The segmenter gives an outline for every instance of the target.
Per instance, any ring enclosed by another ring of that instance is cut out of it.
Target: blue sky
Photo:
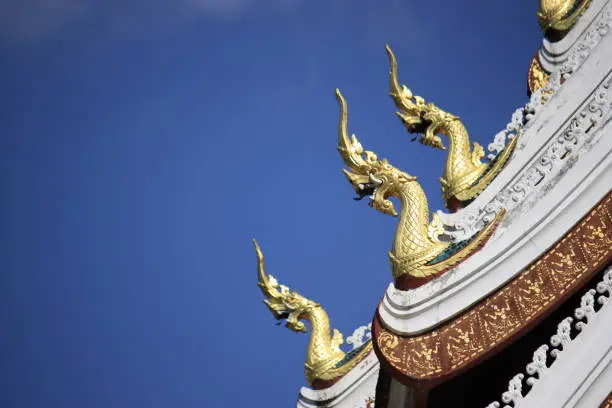
[[[442,207],[438,182],[445,154],[412,142],[395,115],[393,103],[387,94],[387,61],[383,46],[389,42],[399,59],[400,80],[421,96],[462,117],[474,139],[485,145],[506,125],[514,109],[526,102],[526,71],[541,39],[535,15],[537,2],[366,0],[180,0],[174,1],[0,0],[0,162],[1,210],[0,283],[0,407],[67,408],[293,407],[303,379],[303,364],[308,337],[275,325],[256,286],[256,265],[251,239],[256,236],[265,254],[269,273],[326,308],[335,326],[348,336],[359,325],[368,323],[391,277],[386,254],[394,234],[395,220],[350,199],[355,195],[341,173],[342,164],[335,147],[338,111],[333,91],[340,87],[349,103],[349,125],[365,146],[421,180],[434,210]]]

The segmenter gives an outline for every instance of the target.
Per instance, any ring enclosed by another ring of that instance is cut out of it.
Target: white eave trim
[[[506,167],[487,189],[465,209],[453,214],[440,214],[445,224],[468,230],[478,230],[483,222],[494,217],[498,209],[505,208],[507,213],[500,227],[482,250],[440,277],[414,290],[400,291],[390,284],[378,309],[383,324],[393,332],[403,335],[414,335],[428,330],[462,312],[506,283],[534,261],[560,238],[610,191],[612,176],[612,127],[610,123],[612,112],[612,36],[607,35],[596,50],[554,95],[552,100],[544,106],[518,143],[525,145],[514,156]],[[608,2],[604,11],[612,16],[612,3]],[[564,160],[559,157],[565,151],[570,152]],[[585,134],[590,123],[594,126]]]
[[[612,312],[610,304],[612,293],[612,266],[604,274],[603,279],[583,295],[580,304],[572,316],[567,317],[558,324],[557,331],[546,344],[542,345],[534,352],[532,362],[526,365],[526,374],[520,373],[514,376],[509,382],[508,390],[501,395],[501,401],[505,404],[511,404],[515,408],[541,407],[578,408],[592,408],[597,406],[608,396],[612,382]],[[498,408],[502,405],[496,400],[486,408]],[[572,339],[572,327],[576,335]]]
[[[403,292],[390,285],[378,309],[383,324],[393,332],[403,335],[412,335],[424,332],[462,312],[516,276],[550,247],[584,216],[610,191],[612,176],[612,126],[609,122],[602,131],[605,135],[594,148],[582,156],[564,176],[562,181],[536,203],[535,207],[517,216],[515,221],[504,231],[498,231],[497,234],[503,233],[502,238],[494,236],[485,248],[442,276],[419,288]]]
[[[332,407],[343,407],[348,399],[356,396],[359,400],[364,399],[369,396],[374,397],[376,384],[378,378],[379,366],[379,362],[374,352],[372,350],[363,360],[348,373],[337,382],[330,387],[322,390],[316,390],[306,387],[301,387],[297,407],[297,408]]]
[[[607,2],[607,0],[593,0],[584,13],[578,20],[575,25],[560,41],[552,42],[545,38],[543,40],[542,46],[539,52],[541,65],[548,73],[552,72],[559,68],[568,58],[568,52],[572,46],[576,43],[602,8]]]

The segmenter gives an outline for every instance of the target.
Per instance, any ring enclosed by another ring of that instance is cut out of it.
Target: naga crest
[[[385,46],[390,62],[390,95],[399,109],[396,113],[402,121],[409,133],[416,134],[421,134],[420,142],[425,145],[444,150],[445,148],[440,137],[435,135],[441,128],[450,122],[460,119],[458,117],[440,109],[432,103],[426,103],[422,97],[413,95],[409,88],[404,85],[400,85],[397,72],[397,63],[396,58],[389,46]]]
[[[344,341],[343,335],[336,329],[331,329],[328,315],[320,304],[308,299],[278,282],[273,276],[266,273],[263,254],[258,244],[254,241],[258,264],[258,285],[266,298],[264,302],[277,320],[286,319],[286,327],[297,332],[308,332],[307,328],[303,321],[309,321],[311,326],[311,332],[305,364],[305,374],[310,383],[314,385],[318,381],[332,381],[344,375],[349,371],[371,351],[371,342],[349,358],[340,348]]]
[[[412,92],[405,86],[399,83],[396,57],[387,44],[386,49],[390,64],[389,81],[390,95],[398,109],[397,114],[410,134],[421,134],[421,143],[436,148],[445,149],[440,136],[446,137],[450,146],[448,152],[444,171],[440,181],[444,199],[448,208],[452,211],[464,206],[472,200],[488,186],[503,168],[513,153],[517,138],[513,139],[495,161],[487,164],[481,161],[485,154],[482,146],[477,141],[472,142],[465,126],[459,117],[444,111],[432,103],[425,103],[424,99],[418,96],[413,96]]]
[[[346,101],[338,89],[336,89],[336,95],[340,108],[340,117],[338,133],[338,145],[337,149],[349,170],[343,169],[345,175],[358,195],[355,199],[360,200],[368,196],[370,200],[370,206],[383,213],[394,216],[399,215],[392,202],[387,199],[391,196],[399,197],[404,183],[416,181],[416,177],[410,175],[394,167],[385,159],[379,160],[374,152],[364,150],[354,133],[350,139],[348,133],[348,114]]]

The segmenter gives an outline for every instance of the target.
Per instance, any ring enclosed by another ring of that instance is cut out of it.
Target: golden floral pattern
[[[506,343],[513,340],[521,331],[530,327],[541,317],[554,308],[564,298],[575,291],[603,266],[612,261],[612,194],[610,193],[601,201],[561,239],[547,252],[502,288],[477,304],[459,317],[426,334],[409,337],[398,336],[382,326],[378,317],[374,321],[372,333],[379,357],[407,380],[438,380],[466,367],[485,355],[493,352]]]
[[[398,338],[389,332],[385,332],[380,335],[377,339],[378,347],[382,350],[387,350],[386,356],[389,361],[397,363],[401,362],[401,358],[393,354],[393,350],[396,348],[399,343]]]

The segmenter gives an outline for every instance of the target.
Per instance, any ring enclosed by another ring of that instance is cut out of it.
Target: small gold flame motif
[[[549,74],[544,70],[541,64],[537,55],[532,58],[528,73],[528,85],[529,95],[530,95],[540,89],[544,88],[548,82],[549,78]],[[548,95],[542,95],[542,98],[544,98]]]

